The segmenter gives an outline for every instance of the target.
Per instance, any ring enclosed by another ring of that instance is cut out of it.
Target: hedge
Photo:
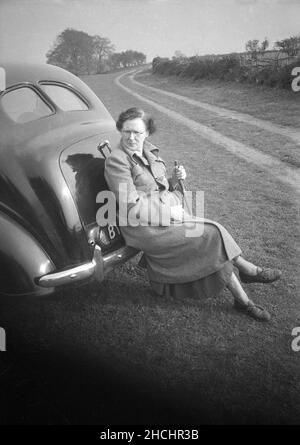
[[[291,74],[293,68],[300,65],[300,59],[293,63],[283,66],[277,66],[274,64],[262,67],[251,65],[249,66],[241,65],[239,56],[235,54],[230,54],[225,56],[213,58],[193,57],[188,58],[186,57],[169,59],[156,57],[152,63],[153,73],[164,75],[173,75],[190,78],[194,80],[203,79],[213,79],[227,81],[245,82],[272,87],[290,89],[293,78]]]

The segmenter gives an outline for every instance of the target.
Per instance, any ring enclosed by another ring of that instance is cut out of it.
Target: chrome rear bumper
[[[100,246],[95,245],[94,256],[92,261],[70,269],[45,275],[39,278],[38,283],[41,287],[47,288],[51,288],[72,283],[93,277],[97,281],[99,282],[103,281],[105,275],[117,265],[126,261],[138,253],[139,251],[131,247],[125,246],[115,251],[103,256]]]

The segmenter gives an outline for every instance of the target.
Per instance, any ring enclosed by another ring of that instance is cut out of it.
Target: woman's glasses
[[[130,137],[132,133],[135,137],[136,137],[140,136],[145,133],[145,131],[141,132],[137,131],[123,130],[122,131],[122,132],[125,136]]]

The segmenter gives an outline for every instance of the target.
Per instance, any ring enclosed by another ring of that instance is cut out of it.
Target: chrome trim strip
[[[112,270],[115,266],[124,262],[132,257],[138,253],[140,251],[132,247],[126,246],[125,246],[121,248],[104,256],[103,259],[104,263],[104,267],[105,273],[107,273]]]
[[[104,277],[104,264],[102,252],[100,246],[96,245],[95,248],[94,253],[94,257],[92,262],[94,266],[94,276],[95,278],[99,283],[103,281]]]
[[[117,265],[127,260],[139,252],[139,251],[131,247],[125,246],[113,252],[108,254],[103,257],[100,246],[96,245],[92,262],[87,263],[74,268],[59,272],[48,274],[43,276],[38,280],[38,284],[42,287],[46,288],[64,285],[83,280],[93,276],[98,282],[102,282],[105,274],[111,270]]]
[[[79,281],[87,278],[93,275],[94,273],[95,266],[93,262],[91,262],[77,267],[60,272],[53,273],[43,276],[38,280],[38,284],[43,287],[53,287],[68,284],[72,282]]]

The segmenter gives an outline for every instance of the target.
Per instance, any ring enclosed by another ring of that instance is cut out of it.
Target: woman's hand
[[[182,222],[183,220],[184,214],[184,210],[182,206],[180,205],[175,205],[170,208],[170,212],[171,220],[175,221],[179,221]]]
[[[172,179],[177,181],[184,180],[185,180],[187,175],[185,169],[182,165],[179,165],[174,168],[172,176]]]

